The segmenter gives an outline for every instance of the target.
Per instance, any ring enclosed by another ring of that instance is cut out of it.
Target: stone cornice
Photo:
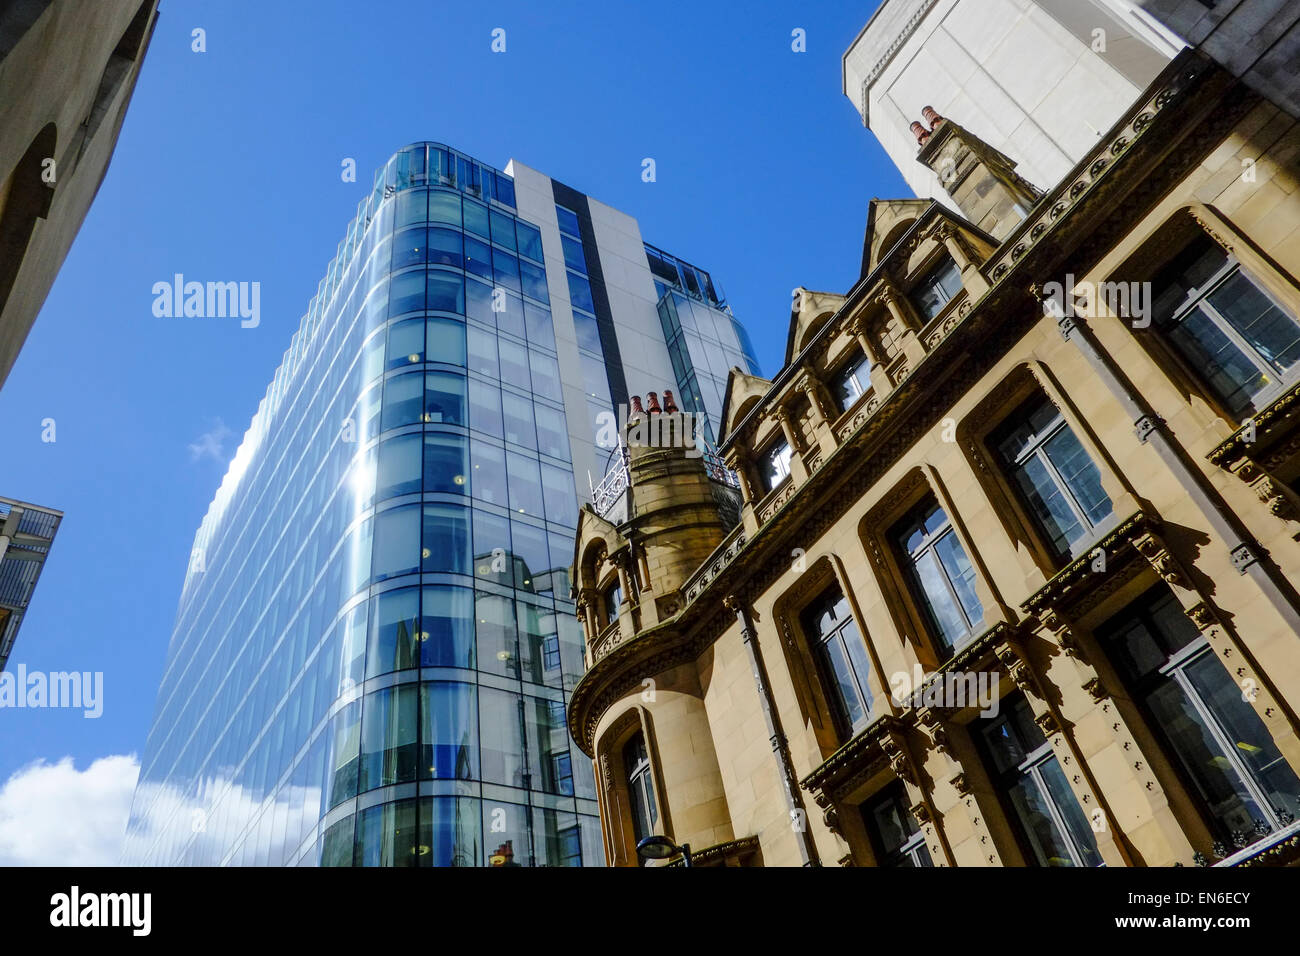
[[[691,851],[692,866],[696,866],[722,863],[730,859],[739,859],[750,855],[760,850],[760,842],[756,834],[742,838]],[[684,867],[684,860],[679,858],[668,864],[667,867]]]
[[[936,674],[978,669],[978,665],[991,659],[996,660],[994,649],[999,645],[1015,637],[1019,626],[1000,620],[961,647],[936,670]]]
[[[1110,170],[1142,140],[1151,137],[1161,113],[1173,105],[1186,101],[1186,94],[1201,84],[1206,77],[1218,73],[1205,57],[1190,51],[1175,58],[1150,87],[1146,98],[1133,107],[1107,134],[1101,146],[1097,147],[1054,188],[1042,197],[1033,211],[1004,241],[995,254],[983,268],[991,281],[1002,279],[1026,253],[1049,233],[1104,180],[1114,180]]]
[[[1077,603],[1103,582],[1112,580],[1121,568],[1140,556],[1134,546],[1142,536],[1159,530],[1160,524],[1158,517],[1139,510],[1125,520],[1080,557],[1060,571],[1020,605],[1021,610],[1031,615],[1040,616],[1050,611],[1059,611]],[[1093,570],[1094,556],[1099,548],[1104,555],[1106,563],[1104,573]]]
[[[1300,385],[1295,385],[1251,419],[1228,439],[1217,446],[1206,456],[1211,463],[1226,468],[1242,458],[1259,459],[1264,452],[1300,431]]]
[[[821,794],[829,803],[835,803],[838,796],[879,767],[882,762],[889,762],[883,743],[887,736],[904,732],[907,723],[897,717],[883,713],[827,758],[800,782],[800,787],[815,795]]]

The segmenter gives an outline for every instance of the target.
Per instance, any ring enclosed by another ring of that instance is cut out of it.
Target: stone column
[[[636,590],[632,585],[632,579],[630,573],[630,554],[626,551],[620,551],[615,554],[612,559],[616,566],[619,581],[623,596],[623,601],[630,606],[638,604]]]
[[[872,389],[878,399],[882,399],[892,390],[892,383],[882,363],[880,353],[870,338],[865,317],[860,314],[853,321],[850,330],[858,342],[870,364],[869,375]]]
[[[737,476],[742,496],[741,520],[748,538],[759,530],[754,508],[756,503],[750,473],[750,461],[736,446],[732,446],[725,454],[725,463]]]
[[[901,326],[904,330],[902,341],[902,350],[906,358],[907,368],[913,367],[923,359],[926,353],[918,334],[923,326],[921,319],[912,309],[901,294],[891,283],[887,283],[879,294],[878,301],[886,307],[890,314]]]
[[[804,393],[810,406],[810,418],[818,457],[825,458],[837,447],[831,424],[838,415],[828,404],[825,386],[813,373],[805,371],[797,385],[798,390]]]
[[[956,864],[942,824],[942,816],[936,809],[930,793],[925,786],[925,778],[920,772],[905,732],[900,728],[886,731],[880,740],[882,749],[890,763],[892,771],[902,781],[909,800],[909,809],[924,835],[931,860],[935,867],[950,867]]]
[[[772,413],[792,451],[790,466],[791,475],[793,480],[799,484],[806,480],[808,474],[804,458],[806,448],[802,439],[790,418],[789,413],[785,406],[781,404],[777,404]]]
[[[925,707],[917,712],[917,726],[929,739],[931,747],[925,758],[925,771],[936,784],[930,795],[930,812],[943,822],[932,824],[943,836],[942,847],[948,851],[955,865],[994,866],[1005,865],[985,820],[982,806],[997,806],[996,795],[977,786],[975,778],[968,775],[959,757],[954,752],[946,729],[950,714],[938,708]]]
[[[576,604],[579,617],[583,624],[589,647],[593,645],[599,633],[599,627],[596,616],[596,606],[599,600],[598,592],[593,588],[581,588]]]
[[[970,255],[962,238],[955,227],[950,222],[942,221],[935,227],[933,234],[942,241],[953,260],[961,272],[963,286],[972,302],[980,298],[989,289],[989,285],[979,270],[979,266]]]
[[[1034,715],[1034,720],[1048,742],[1072,791],[1091,827],[1098,851],[1107,866],[1131,866],[1133,861],[1118,837],[1113,814],[1102,798],[1093,773],[1084,759],[1073,733],[1066,730],[1058,708],[1051,703],[1043,690],[1043,679],[1019,640],[1010,640],[997,646],[994,650],[996,656],[1026,700]]]
[[[1141,731],[1137,709],[1114,680],[1103,680],[1067,617],[1054,609],[1040,609],[1036,637],[1062,650],[1051,659],[1051,681],[1060,691],[1060,715],[1071,727],[1071,764],[1061,763],[1069,781],[1088,767],[1097,804],[1103,807],[1104,817],[1090,817],[1106,827],[1103,835],[1112,835],[1122,847],[1132,845],[1149,865],[1188,864],[1195,840],[1208,841],[1208,833],[1188,834],[1175,812],[1169,795],[1158,780],[1151,759],[1135,736],[1134,727]],[[1072,671],[1073,680],[1063,675]],[[1073,693],[1074,686],[1085,693]]]

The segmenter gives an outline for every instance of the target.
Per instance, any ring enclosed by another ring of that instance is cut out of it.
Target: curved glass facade
[[[362,204],[197,534],[129,825],[125,862],[138,864],[248,865],[604,865],[591,765],[573,746],[565,726],[563,698],[581,674],[583,649],[567,582],[577,505],[540,231],[517,216],[512,179],[444,146],[418,143],[393,156]]]

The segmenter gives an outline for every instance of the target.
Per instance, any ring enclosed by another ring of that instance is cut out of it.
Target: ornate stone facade
[[[745,496],[735,526],[705,506],[708,473],[683,455],[631,473],[629,518],[616,528],[590,510],[584,514],[574,571],[580,594],[598,595],[616,579],[606,553],[644,570],[614,627],[588,614],[590,669],[570,698],[570,732],[601,768],[602,806],[613,815],[628,807],[617,755],[629,732],[645,733],[659,804],[655,820],[607,822],[610,862],[633,864],[639,825],[739,865],[1276,865],[1295,861],[1300,790],[1300,571],[1298,366],[1279,359],[1271,376],[1249,382],[1251,404],[1226,394],[1174,329],[1184,306],[1231,325],[1206,297],[1153,313],[1101,293],[1053,315],[1046,289],[1125,283],[1156,302],[1191,249],[1300,342],[1299,124],[1200,54],[1179,56],[1070,174],[1041,194],[999,240],[936,202],[873,203],[862,278],[846,296],[801,291],[794,305],[786,366],[769,382],[732,374],[721,449]],[[1252,797],[1231,813],[1201,797],[1189,713],[1224,750],[1199,754]],[[963,137],[963,183],[1011,175],[1007,160],[955,126],[930,152]],[[1034,821],[1010,795],[1024,791],[1052,810]],[[773,478],[763,463],[784,446],[790,473]],[[1163,708],[1178,693],[1186,711]]]

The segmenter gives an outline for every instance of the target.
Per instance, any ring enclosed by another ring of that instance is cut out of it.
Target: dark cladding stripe
[[[587,196],[557,181],[552,180],[553,194],[556,203],[573,211],[578,218],[599,335],[605,360],[606,375],[612,401],[615,407],[628,405],[627,385],[602,271]]]

